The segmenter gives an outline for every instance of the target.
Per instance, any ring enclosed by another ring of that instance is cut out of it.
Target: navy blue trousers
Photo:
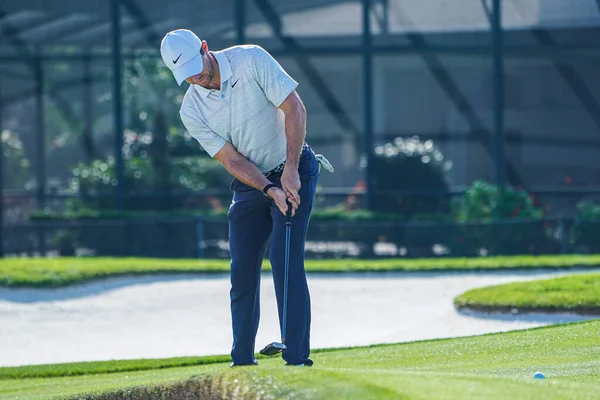
[[[285,227],[286,217],[280,211],[273,200],[264,196],[261,192],[235,179],[230,186],[233,191],[233,200],[228,213],[231,260],[231,288],[230,293],[233,336],[233,344],[231,354],[233,363],[240,365],[255,363],[255,340],[259,324],[260,312],[260,287],[261,267],[269,241],[269,258],[271,263],[279,316],[280,327],[283,327],[283,308],[285,253]],[[311,148],[305,147],[302,153],[298,170],[301,181],[301,188],[299,192],[301,203],[292,219],[288,287],[286,351],[282,354],[284,360],[292,364],[302,363],[308,360],[310,352],[310,335],[311,313],[310,296],[304,266],[305,241],[319,174],[319,165]],[[268,178],[280,187],[280,175]]]

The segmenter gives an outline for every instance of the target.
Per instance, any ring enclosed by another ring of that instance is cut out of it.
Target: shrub
[[[445,160],[443,155],[430,139],[424,142],[417,137],[410,138],[396,138],[393,142],[377,147],[371,160],[372,182],[372,190],[383,194],[373,195],[373,209],[379,212],[396,213],[408,217],[419,214],[445,213],[449,211],[446,199],[449,188],[446,176],[452,165],[450,161]],[[429,192],[436,195],[399,195],[382,193],[388,191],[418,191]]]
[[[454,205],[455,220],[465,226],[461,233],[450,241],[450,247],[461,253],[469,255],[526,254],[554,253],[559,251],[559,244],[554,237],[557,227],[541,220],[543,213],[541,209],[535,205],[530,195],[525,191],[506,186],[499,186],[485,182],[477,181],[467,189]]]
[[[577,252],[592,253],[600,253],[600,204],[588,201],[583,201],[577,204],[577,208],[578,212],[572,226],[571,233],[571,244],[575,246]]]
[[[456,221],[461,222],[471,221],[480,222],[487,222],[498,219],[529,218],[539,219],[544,215],[540,208],[535,206],[531,196],[525,191],[506,186],[501,187],[496,185],[481,181],[475,181],[463,194],[455,208],[456,214]]]
[[[595,203],[590,201],[582,201],[577,204],[577,208],[578,212],[576,217],[583,220],[600,220],[600,204]]]

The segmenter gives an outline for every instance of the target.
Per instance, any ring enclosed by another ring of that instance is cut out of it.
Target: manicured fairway
[[[185,383],[176,383],[211,373],[214,380],[211,389],[219,388],[222,392],[244,394],[261,394],[260,398],[363,399],[500,399],[600,399],[600,319],[589,322],[482,336],[317,352],[312,355],[316,365],[312,368],[296,368],[284,367],[281,359],[260,359],[260,366],[230,370],[226,361],[205,365],[110,373],[119,363],[106,363],[104,370],[95,362],[88,375],[64,377],[16,379],[10,377],[19,374],[46,376],[50,367],[0,368],[0,398],[50,398],[55,395],[65,395],[93,391],[106,396],[96,398],[126,398],[116,394],[117,388],[138,387],[126,390],[128,398],[151,398],[135,397],[136,393],[153,392],[155,397],[169,390],[171,398],[177,400],[176,389],[200,390],[208,385],[211,381],[194,379]],[[534,380],[533,375],[537,370],[546,374],[546,380]],[[54,367],[68,373],[69,365]],[[81,373],[87,372],[79,365],[71,367]],[[172,382],[163,387],[151,387],[164,382]],[[83,396],[73,398],[93,398]]]

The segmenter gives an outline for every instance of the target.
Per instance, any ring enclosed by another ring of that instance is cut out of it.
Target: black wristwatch
[[[268,197],[268,190],[274,187],[278,187],[278,186],[272,183],[271,183],[267,185],[262,189],[263,194],[267,197]]]

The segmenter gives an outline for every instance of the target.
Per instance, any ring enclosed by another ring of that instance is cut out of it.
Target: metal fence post
[[[124,168],[122,148],[123,146],[123,127],[122,92],[122,66],[121,43],[120,8],[120,0],[111,0],[110,6],[111,24],[112,70],[113,68],[113,107],[114,129],[115,132],[114,155],[116,163],[116,174],[117,184],[115,188],[115,197],[117,209],[122,210],[123,206],[124,183]]]
[[[4,103],[0,102],[0,258],[4,258],[4,188],[3,173],[4,175],[3,164],[4,154],[3,145],[1,137],[3,130],[3,104]],[[2,98],[2,80],[3,76],[0,72],[0,101]]]
[[[37,185],[36,190],[36,204],[38,209],[44,209],[46,205],[46,157],[45,134],[45,110],[44,95],[45,77],[43,65],[43,61],[40,48],[37,48],[34,63],[36,78],[36,125],[35,123],[36,130],[35,134],[36,142],[36,170],[35,172]],[[44,228],[39,228],[37,233],[38,243],[38,251],[43,258],[46,254],[46,237]]]
[[[559,220],[560,241],[561,249],[561,254],[567,254],[568,252],[568,233],[566,230],[566,226],[565,219],[562,215]]]
[[[204,237],[204,221],[201,219],[197,219],[196,225],[196,229],[197,237],[196,235],[197,251],[197,258],[200,259],[204,258],[204,251],[203,247]]]
[[[91,163],[96,156],[93,135],[93,93],[92,62],[91,55],[88,50],[83,56],[83,76],[84,90],[83,94],[84,116],[84,126],[82,142],[85,152],[86,162]]]
[[[504,81],[503,60],[504,56],[503,51],[503,35],[501,9],[501,0],[493,0],[492,31],[493,53],[493,93],[494,99],[493,136],[492,143],[494,162],[494,182],[498,185],[502,185],[504,181],[504,161],[503,140],[504,118]]]
[[[371,166],[373,146],[372,136],[373,132],[373,103],[372,86],[373,54],[370,21],[371,0],[363,0],[362,20],[363,24],[363,36],[362,40],[363,44],[363,102],[364,122],[363,135],[364,151],[366,159],[365,181],[366,185],[366,209],[372,209],[372,173]]]

